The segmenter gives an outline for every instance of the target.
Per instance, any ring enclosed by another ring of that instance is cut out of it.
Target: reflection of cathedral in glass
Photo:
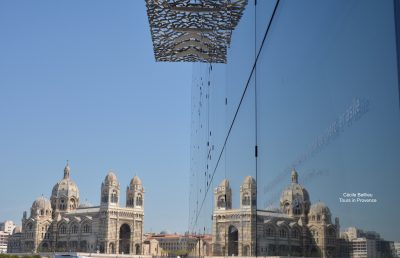
[[[143,205],[144,189],[141,181],[136,175],[131,181],[126,190],[126,207],[119,207],[120,185],[115,174],[110,171],[105,178],[101,185],[100,206],[93,206],[87,203],[80,203],[79,191],[77,186],[70,178],[70,168],[68,163],[64,170],[64,176],[53,188],[50,200],[42,196],[34,200],[29,217],[25,211],[22,221],[22,232],[19,245],[21,250],[16,251],[24,252],[41,251],[39,252],[60,251],[91,252],[137,254],[142,254],[142,244],[144,209]]]
[[[215,205],[213,217],[213,251],[215,256],[254,256],[256,252],[261,256],[284,255],[314,257],[335,257],[338,250],[339,226],[338,218],[332,223],[330,210],[324,203],[320,202],[311,205],[309,195],[306,189],[298,183],[298,174],[294,169],[291,174],[291,184],[282,192],[279,210],[256,210],[256,182],[251,176],[247,176],[240,188],[240,209],[232,209],[232,194],[228,179],[224,179],[215,190]]]

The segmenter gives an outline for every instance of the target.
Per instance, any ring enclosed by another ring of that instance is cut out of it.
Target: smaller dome
[[[251,176],[246,176],[244,180],[243,184],[254,185],[256,185],[256,183],[255,179]]]
[[[168,230],[162,230],[160,233],[160,235],[168,235],[172,233]]]
[[[312,215],[321,215],[330,216],[331,214],[330,209],[325,205],[326,204],[322,202],[318,202],[312,205],[311,205],[309,214]]]
[[[21,233],[22,233],[22,227],[18,226],[17,225],[14,229],[12,234]]]
[[[50,201],[46,198],[42,196],[40,197],[39,197],[34,201],[32,205],[32,209],[36,209],[51,210],[51,205]]]
[[[142,185],[142,181],[141,180],[138,176],[133,176],[135,177],[131,180],[130,185]]]
[[[86,201],[80,204],[79,207],[80,208],[88,208],[93,206],[91,203],[86,200]]]
[[[118,183],[117,177],[116,176],[113,171],[109,171],[106,177],[105,176],[105,180],[104,180],[106,184],[117,185]]]
[[[230,187],[229,181],[226,179],[224,179],[219,185],[219,187],[223,187],[228,188]]]

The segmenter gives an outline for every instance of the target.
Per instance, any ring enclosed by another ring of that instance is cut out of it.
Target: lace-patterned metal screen
[[[155,57],[156,61],[179,62],[177,61],[192,62],[226,63],[226,59],[227,47],[229,46],[232,32],[238,23],[247,4],[247,0],[146,0],[147,11],[149,20],[153,43]]]

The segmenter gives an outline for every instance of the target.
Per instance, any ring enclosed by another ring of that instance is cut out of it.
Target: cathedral
[[[109,254],[142,254],[144,211],[144,190],[141,180],[136,175],[131,181],[126,190],[126,207],[119,206],[120,196],[120,185],[115,174],[110,171],[102,182],[100,192],[100,206],[93,206],[80,202],[79,188],[70,178],[70,167],[67,162],[64,172],[63,178],[53,186],[50,201],[43,196],[36,199],[32,205],[29,216],[24,211],[22,222],[22,231],[18,239],[19,243],[14,243],[14,246],[19,246],[19,252],[97,252]]]
[[[322,202],[311,204],[308,192],[303,186],[298,183],[298,172],[294,169],[291,173],[291,183],[281,194],[279,210],[257,210],[257,194],[256,181],[250,176],[246,177],[240,188],[240,209],[232,209],[232,193],[228,179],[224,179],[214,192],[213,232],[212,243],[214,256],[290,256],[313,257],[337,257],[339,245],[339,221],[338,217],[333,224],[330,209]]]

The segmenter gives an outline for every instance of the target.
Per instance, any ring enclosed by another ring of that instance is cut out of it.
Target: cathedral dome
[[[79,191],[77,185],[69,178],[63,178],[63,179],[56,183],[52,191],[52,197],[59,198],[64,196],[65,197],[72,197],[79,198]]]
[[[118,185],[118,181],[116,176],[113,171],[109,171],[105,178],[104,183],[107,185]]]
[[[325,205],[326,204],[322,202],[318,202],[312,205],[311,206],[309,214],[312,215],[331,215],[330,209]]]
[[[52,207],[55,212],[59,210],[65,211],[63,210],[75,209],[79,204],[79,191],[77,185],[70,178],[70,167],[68,162],[64,169],[64,178],[57,182],[52,189],[51,200]]]
[[[298,176],[297,172],[294,168],[291,173],[291,184],[287,186],[285,190],[282,192],[281,197],[281,203],[285,200],[292,200],[296,199],[299,201],[305,202],[309,202],[310,200],[308,191],[302,186],[303,185],[298,184]]]
[[[46,198],[42,196],[40,197],[39,197],[34,201],[32,205],[32,209],[35,209],[52,210],[50,201]]]
[[[281,197],[281,201],[283,201],[285,199],[293,199],[297,198],[300,201],[309,201],[310,200],[308,192],[304,187],[299,184],[294,184],[292,183],[282,192]]]
[[[18,226],[17,225],[14,229],[12,234],[22,233],[22,227]]]
[[[81,203],[78,208],[88,208],[93,206],[90,202],[86,201],[82,203]]]
[[[285,190],[282,192],[280,200],[281,209],[287,214],[296,216],[308,214],[310,203],[310,199],[308,191],[304,187],[298,183],[298,176],[297,172],[294,168],[291,173],[291,184],[287,186]]]
[[[141,180],[138,176],[133,176],[135,177],[131,180],[130,185],[142,185],[142,181]]]
[[[330,224],[331,222],[331,213],[329,208],[322,202],[318,202],[312,205],[311,206],[310,211],[308,216],[310,221],[325,222]]]
[[[52,209],[51,202],[46,198],[42,196],[40,197],[38,197],[33,203],[31,209],[31,217],[42,216],[50,216],[52,211]]]

